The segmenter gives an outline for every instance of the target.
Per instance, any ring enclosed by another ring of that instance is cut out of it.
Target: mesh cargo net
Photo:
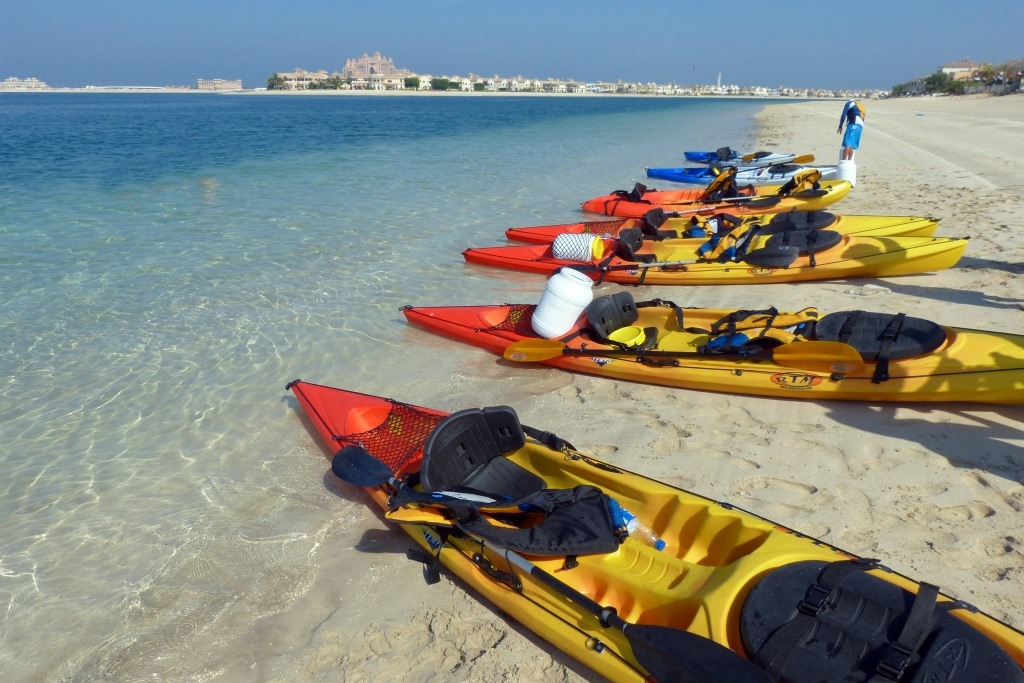
[[[509,314],[503,322],[486,329],[509,331],[523,336],[532,337],[536,335],[532,327],[532,317],[536,306],[531,304],[509,304]]]
[[[391,408],[387,417],[380,425],[370,430],[341,437],[339,440],[359,445],[390,467],[393,473],[400,473],[421,458],[422,449],[427,438],[436,426],[445,416],[423,412],[410,405],[390,400]]]
[[[582,234],[597,235],[597,236],[608,235],[615,235],[624,223],[625,219],[620,220],[605,221],[589,221],[583,223]]]

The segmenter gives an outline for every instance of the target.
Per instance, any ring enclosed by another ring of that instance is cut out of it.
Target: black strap
[[[572,444],[551,432],[545,431],[530,427],[526,425],[521,425],[524,433],[549,448],[557,451],[576,450]]]
[[[892,643],[878,666],[876,675],[871,678],[869,683],[880,683],[884,681],[900,681],[921,645],[929,633],[929,627],[936,607],[939,590],[937,586],[922,582],[912,605],[910,613],[896,642]]]
[[[882,343],[877,358],[877,362],[874,374],[871,381],[875,384],[878,384],[889,379],[889,362],[892,344],[899,335],[902,326],[906,318],[906,314],[900,312],[892,318],[883,332],[882,337]]]
[[[837,341],[844,343],[849,343],[849,340],[862,314],[862,311],[858,310],[852,312],[848,315],[839,331]]]
[[[429,586],[440,582],[440,562],[439,557],[441,550],[447,542],[449,531],[442,528],[435,528],[434,530],[441,540],[441,544],[436,554],[428,553],[420,549],[408,549],[406,552],[407,558],[422,563],[423,567],[424,579]]]
[[[667,307],[672,309],[675,315],[677,324],[680,330],[684,329],[683,311],[678,305],[671,301],[656,298],[646,302],[640,302],[636,304],[636,308],[655,307]]]

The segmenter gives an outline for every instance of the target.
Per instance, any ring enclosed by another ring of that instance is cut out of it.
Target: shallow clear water
[[[198,95],[0,94],[0,319],[0,458],[5,475],[0,488],[0,675],[4,680],[201,679],[217,676],[231,635],[254,629],[261,617],[293,608],[318,580],[310,563],[331,526],[361,523],[339,518],[323,455],[297,417],[284,385],[294,377],[456,409],[477,401],[458,392],[463,363],[472,350],[406,327],[400,306],[538,300],[544,279],[466,265],[460,253],[465,247],[504,243],[504,228],[575,221],[580,201],[643,180],[644,166],[681,165],[684,149],[744,148],[754,141],[752,116],[764,101],[638,98],[442,97],[259,97]],[[522,384],[498,379],[493,393],[512,404]]]

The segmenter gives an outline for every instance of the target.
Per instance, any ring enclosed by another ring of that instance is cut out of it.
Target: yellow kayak
[[[692,285],[754,284],[866,277],[888,277],[936,271],[954,266],[963,255],[968,243],[967,238],[879,236],[867,233],[847,235],[828,230],[785,232],[767,235],[757,233],[759,227],[744,224],[739,230],[747,229],[743,236],[734,238],[735,231],[724,236],[716,243],[706,238],[647,240],[634,227],[631,241],[621,235],[597,248],[580,253],[559,254],[557,241],[549,245],[534,244],[468,248],[462,253],[466,261],[475,264],[550,275],[564,267],[572,267],[599,282],[616,282],[625,284]]]
[[[603,239],[616,238],[624,231],[640,228],[644,236],[662,240],[704,237],[717,231],[721,223],[731,219],[729,213],[701,216],[668,214],[660,209],[649,210],[642,218],[622,218],[540,226],[512,227],[504,232],[509,240],[540,244],[550,244],[561,235],[568,234],[588,235]],[[821,211],[791,211],[777,214],[757,214],[740,218],[743,224],[754,224],[794,230],[827,229],[841,234],[869,236],[932,236],[938,227],[940,219],[931,217],[843,214]]]
[[[365,488],[373,500],[416,541],[429,578],[445,568],[503,612],[598,673],[616,682],[675,681],[758,683],[779,680],[789,683],[861,683],[866,681],[1024,683],[1024,634],[996,619],[919,582],[740,509],[636,474],[579,452],[559,437],[521,425],[509,406],[446,413],[393,400],[295,380],[289,384],[340,479]]]
[[[559,339],[544,339],[533,329],[532,320],[538,306],[527,304],[467,306],[406,306],[403,311],[410,323],[446,337],[473,344],[517,362],[538,362],[570,371],[615,379],[697,390],[786,398],[855,400],[878,402],[932,402],[961,401],[1024,405],[1024,335],[993,332],[944,325],[908,316],[857,311],[819,312],[815,309],[788,312],[771,309],[739,312],[727,309],[678,308],[668,301],[635,302],[628,290],[595,299]]]

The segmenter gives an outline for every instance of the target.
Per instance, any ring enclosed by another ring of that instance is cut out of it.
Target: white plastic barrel
[[[848,180],[852,186],[856,186],[856,179],[857,173],[856,164],[853,159],[847,160],[840,159],[838,163],[837,172],[836,176],[838,180]]]
[[[535,332],[545,338],[555,338],[566,334],[574,325],[593,298],[592,290],[594,283],[588,276],[571,268],[562,268],[549,278],[544,292],[532,316],[532,326]]]
[[[602,239],[596,236],[589,234],[564,233],[556,236],[552,244],[552,254],[556,259],[585,262],[589,262],[599,259],[603,256],[604,246]]]

